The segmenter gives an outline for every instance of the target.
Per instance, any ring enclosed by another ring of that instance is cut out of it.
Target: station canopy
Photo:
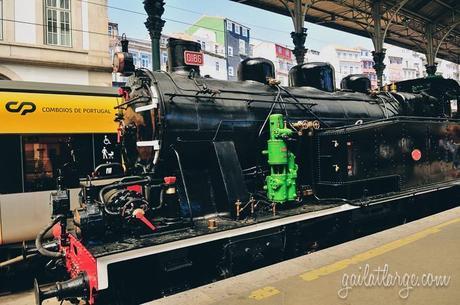
[[[460,64],[460,0],[402,0],[396,1],[380,0],[380,22],[382,34],[386,30],[384,42],[426,54],[431,49],[437,57]],[[305,17],[306,21],[343,31],[371,38],[375,31],[375,8],[375,0],[337,0],[333,1],[315,0],[302,0],[306,12]],[[290,10],[294,10],[296,0],[230,0],[243,4],[284,15],[291,16]],[[431,38],[432,44],[427,43]],[[432,35],[427,35],[428,31]]]

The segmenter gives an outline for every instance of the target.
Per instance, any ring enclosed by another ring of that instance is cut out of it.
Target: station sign
[[[186,65],[189,65],[200,66],[204,64],[204,57],[203,53],[199,52],[189,51],[184,51],[184,61]]]

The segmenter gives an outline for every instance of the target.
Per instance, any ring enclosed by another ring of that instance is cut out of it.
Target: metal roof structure
[[[384,61],[385,53],[384,42],[426,54],[426,70],[428,75],[435,75],[437,66],[436,57],[448,60],[460,64],[460,0],[293,0],[229,0],[239,3],[292,17],[294,30],[291,35],[295,48],[292,50],[298,64],[303,64],[306,51],[305,44],[307,33],[305,26],[305,21],[323,25],[328,27],[371,38],[374,46],[372,53],[379,88],[383,85],[382,78],[385,67]],[[148,17],[145,23],[152,41],[153,69],[159,69],[159,41],[165,20],[161,19],[164,10],[165,0],[142,0]]]
[[[460,0],[454,0],[382,0],[378,1],[368,0],[302,0],[306,21],[374,39],[376,21],[374,8],[376,3],[380,3],[380,25],[385,42],[427,54],[429,48],[437,53],[437,57],[454,62],[460,63]],[[290,16],[295,8],[296,0],[230,0],[232,1],[284,15]],[[430,35],[433,39],[430,47]]]

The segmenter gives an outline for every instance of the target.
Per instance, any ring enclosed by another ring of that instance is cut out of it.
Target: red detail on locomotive
[[[118,144],[121,143],[122,133],[122,129],[120,126],[117,130],[117,142]]]
[[[174,176],[167,176],[169,177],[164,177],[164,180],[165,184],[169,185],[177,183],[176,182],[177,178]]]
[[[133,186],[128,186],[127,189],[130,190],[134,191],[138,193],[142,193],[142,186],[140,185],[131,185]]]
[[[411,156],[414,161],[419,161],[421,159],[422,155],[421,151],[419,149],[415,149],[411,152]]]
[[[129,100],[129,92],[126,90],[122,88],[118,88],[118,94],[125,99],[125,101]]]
[[[148,227],[153,231],[156,231],[156,227],[145,217],[145,213],[144,210],[140,209],[136,209],[133,214],[133,216],[141,221]]]
[[[84,272],[87,275],[89,284],[89,299],[87,300],[90,305],[95,304],[95,292],[97,292],[98,283],[97,278],[97,267],[96,260],[81,242],[72,234],[67,234],[68,240],[64,245],[60,242],[60,250],[65,252],[65,257],[66,269],[72,279]],[[60,241],[61,234],[61,227],[59,223],[53,227],[53,234],[55,238]]]

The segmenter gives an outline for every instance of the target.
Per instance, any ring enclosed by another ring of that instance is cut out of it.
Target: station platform
[[[306,305],[312,304],[331,305],[349,304],[358,305],[416,304],[421,305],[449,304],[456,305],[460,304],[460,208],[456,208],[400,226],[313,253],[212,284],[204,286],[149,303],[149,305],[170,305],[174,304],[203,305]]]
[[[300,305],[318,304],[325,305],[412,304],[430,304],[457,305],[460,301],[460,207],[459,207],[403,225],[310,254],[204,286],[148,303],[148,305],[175,305],[179,304],[196,305]],[[34,304],[33,292],[24,293],[0,297],[0,305],[25,305]],[[61,303],[54,300],[46,300],[43,304],[53,305]]]

